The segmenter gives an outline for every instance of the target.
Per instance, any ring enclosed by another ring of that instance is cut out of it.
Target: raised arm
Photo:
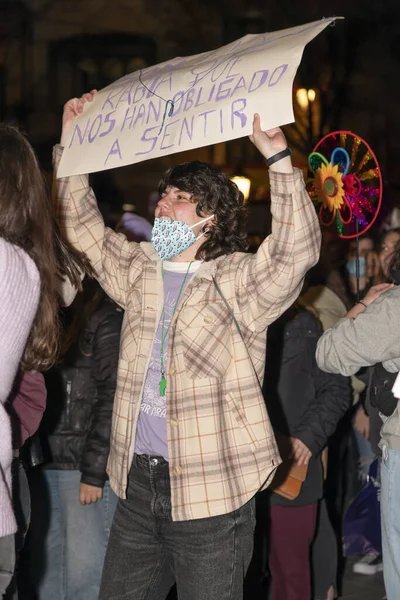
[[[270,165],[272,232],[261,245],[256,254],[246,261],[243,269],[239,270],[236,282],[236,294],[239,303],[243,301],[249,302],[251,318],[255,327],[262,328],[276,320],[294,301],[300,293],[306,272],[318,261],[320,248],[321,234],[316,212],[305,187],[301,171],[292,167],[290,155]],[[287,148],[285,137],[280,129],[261,131],[260,118],[256,114],[253,126],[253,134],[250,138],[266,160],[277,155]]]
[[[400,286],[387,290],[388,286],[384,284],[373,287],[364,299],[368,307],[361,304],[349,311],[348,316],[337,322],[335,326],[324,333],[318,342],[316,354],[317,363],[322,370],[332,373],[340,373],[344,375],[354,375],[361,367],[374,365],[379,362],[390,361],[385,367],[390,371],[396,371],[400,365],[400,320],[398,316],[400,308]],[[380,296],[369,304],[369,298],[376,297],[376,288],[382,289]]]
[[[56,180],[56,174],[63,150],[63,145],[55,146],[53,157],[55,177],[53,195],[55,202],[56,217],[62,233],[74,247],[86,254],[94,270],[96,277],[109,296],[122,306],[125,306],[128,283],[128,271],[134,280],[135,275],[132,265],[136,265],[138,276],[141,268],[141,260],[135,260],[142,256],[139,245],[132,242],[128,242],[123,234],[117,234],[111,228],[106,228],[92,189],[90,188],[87,175],[72,176]],[[80,99],[75,98],[66,103],[64,108],[63,121],[62,144],[64,144],[75,119],[82,111],[85,103],[93,101],[94,93],[83,95]]]

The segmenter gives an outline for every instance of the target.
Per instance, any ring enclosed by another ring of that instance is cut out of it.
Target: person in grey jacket
[[[393,287],[393,284],[381,284],[371,288],[363,300],[351,309],[344,318],[338,321],[335,326],[325,332],[318,342],[316,356],[319,367],[326,372],[353,375],[362,367],[374,365],[381,362],[388,372],[393,373],[400,371],[400,286]],[[400,596],[400,421],[399,404],[388,418],[381,415],[383,421],[380,446],[382,450],[381,477],[381,516],[384,576],[387,600],[397,600]]]

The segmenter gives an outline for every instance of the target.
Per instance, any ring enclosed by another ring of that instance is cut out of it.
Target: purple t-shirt
[[[162,331],[162,316],[161,318],[153,344],[151,357],[146,375],[136,435],[135,448],[135,453],[161,456],[168,461],[168,451],[166,425],[166,395],[161,397],[159,387],[161,378],[160,355]],[[179,272],[164,269],[164,336],[171,320],[177,298],[186,274],[188,266],[186,263],[168,263],[169,268],[178,268]],[[166,394],[168,394],[168,377],[167,360],[168,334],[164,343],[164,365],[167,382]],[[194,262],[187,276],[185,286],[189,281],[198,265]]]

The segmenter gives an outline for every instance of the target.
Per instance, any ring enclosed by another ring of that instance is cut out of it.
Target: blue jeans
[[[103,565],[111,524],[118,499],[107,483],[104,488],[102,500],[90,505],[82,506],[79,502],[79,491],[81,472],[74,470],[48,470],[36,468],[32,479],[32,520],[30,534],[31,578],[36,589],[38,600],[98,600],[98,595]]]
[[[112,528],[104,566],[99,600],[164,600],[176,581],[179,600],[240,600],[243,596],[243,580],[252,556],[255,521],[254,501],[249,502],[237,510],[224,515],[187,521],[171,521],[171,496],[168,463],[161,457],[135,456],[129,476],[127,499],[118,503]]]
[[[383,560],[384,578],[387,597],[387,600],[398,600],[400,597],[400,450],[389,449],[385,444],[382,449],[381,478],[381,512],[382,534]]]

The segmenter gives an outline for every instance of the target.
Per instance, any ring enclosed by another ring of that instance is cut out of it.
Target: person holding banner
[[[105,226],[86,176],[73,176],[56,181],[56,197],[59,222],[65,237],[88,257],[103,288],[125,311],[122,333],[108,472],[112,488],[120,496],[110,536],[99,599],[104,600],[141,599],[162,600],[176,581],[180,600],[242,599],[243,579],[253,552],[254,495],[268,484],[281,461],[261,390],[265,357],[266,329],[294,302],[301,289],[306,271],[318,261],[320,242],[318,219],[299,170],[293,168],[284,135],[279,128],[263,132],[259,116],[255,114],[251,139],[270,167],[273,230],[254,256],[246,252],[246,236],[242,194],[222,171],[197,161],[175,166],[165,173],[159,185],[160,194],[151,242],[134,243]],[[71,100],[64,106],[62,142],[67,138],[76,117],[94,96],[94,92]],[[62,144],[54,149],[56,170],[63,152]]]

